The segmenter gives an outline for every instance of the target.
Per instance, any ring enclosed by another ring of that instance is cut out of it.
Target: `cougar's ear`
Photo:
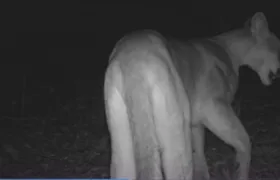
[[[269,33],[269,30],[267,21],[265,15],[261,12],[257,12],[251,19],[251,27],[250,27],[252,35],[258,40],[262,40],[262,39],[266,38]]]

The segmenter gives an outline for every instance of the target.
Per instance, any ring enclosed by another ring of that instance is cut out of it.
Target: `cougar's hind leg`
[[[134,88],[126,91],[133,92],[134,103],[128,106],[134,111],[132,120],[134,124],[135,130],[134,139],[139,143],[135,149],[137,169],[137,177],[141,179],[167,179],[192,180],[192,157],[191,144],[190,115],[184,122],[184,114],[189,112],[189,107],[188,102],[185,98],[184,106],[182,102],[183,94],[183,89],[181,84],[179,84],[178,77],[175,75],[173,67],[168,67],[168,59],[155,50],[148,53],[139,53],[135,61],[130,69],[135,69],[132,74],[128,76],[132,85],[127,85]],[[133,76],[140,77],[140,81],[132,78]],[[141,175],[138,175],[138,171],[142,171]]]
[[[112,73],[114,81],[106,89],[105,94],[107,94],[107,107],[108,121],[112,142],[112,157],[111,172],[115,177],[137,179],[171,179],[192,180],[192,159],[191,142],[190,115],[185,115],[186,121],[184,119],[184,114],[189,113],[189,105],[183,93],[181,84],[178,84],[178,77],[175,77],[168,66],[167,60],[162,57],[157,56],[155,52],[148,53],[139,51],[124,57],[130,61],[123,61],[121,67],[121,73]],[[184,106],[182,98],[185,98]],[[118,65],[115,71],[118,72]],[[176,83],[172,83],[175,79]]]
[[[204,122],[207,128],[215,134],[221,139],[228,144],[234,147],[236,151],[236,160],[239,165],[239,168],[237,174],[238,180],[247,180],[248,178],[249,167],[250,165],[251,146],[249,137],[244,127],[238,118],[235,114],[230,105],[220,100],[209,100],[208,102],[204,103],[203,110],[204,115],[208,118]]]
[[[111,137],[111,148],[112,146],[111,165],[110,169],[111,171],[111,178],[135,178],[135,167],[133,151],[131,136],[125,102],[123,98],[123,78],[117,62],[112,62],[108,68],[105,77],[105,84],[104,89],[106,114],[107,118],[107,122]]]
[[[125,102],[123,98],[123,80],[122,73],[119,67],[118,62],[112,62],[108,68],[105,77],[104,91],[105,101],[105,107],[107,119],[107,122],[111,138],[111,157],[110,174],[111,178],[121,178],[134,179],[136,178],[135,165],[133,150],[132,140],[128,117],[127,112],[127,108]]]
[[[188,99],[185,95],[182,85],[173,69],[169,67],[164,62],[169,62],[166,60],[162,61],[165,57],[159,55],[150,57],[155,59],[152,64],[149,64],[149,70],[146,74],[150,81],[152,89],[153,111],[155,119],[155,124],[158,141],[159,141],[164,173],[166,179],[179,179],[192,180],[193,169],[192,158],[190,118],[190,107]]]
[[[127,106],[127,111],[129,118],[130,122],[131,134],[133,141],[134,153],[136,172],[137,179],[141,180],[144,179],[163,179],[163,173],[161,167],[160,146],[158,141],[156,129],[156,125],[154,122],[153,105],[152,94],[153,84],[150,83],[152,76],[149,74],[152,70],[150,66],[150,61],[154,60],[141,51],[135,51],[129,55],[130,59],[127,63],[123,63],[124,78],[125,86],[125,99]],[[158,72],[151,72],[156,74]]]
[[[105,99],[107,119],[112,142],[111,176],[115,178],[142,179],[171,179],[192,180],[193,171],[190,120],[190,105],[186,94],[166,49],[163,45],[155,43],[146,42],[145,46],[141,46],[133,50],[124,50],[118,55],[113,63],[108,68],[105,79]]]

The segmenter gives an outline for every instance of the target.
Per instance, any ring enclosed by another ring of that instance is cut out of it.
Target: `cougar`
[[[209,38],[201,39],[194,39],[184,42],[168,39],[156,32],[151,30],[137,31],[126,36],[117,43],[110,57],[109,65],[106,71],[104,89],[107,120],[111,138],[112,149],[111,162],[111,177],[146,180],[160,179],[177,180],[182,179],[187,180],[210,179],[208,168],[204,152],[204,126],[218,137],[236,150],[236,161],[239,166],[236,173],[239,180],[247,180],[250,165],[251,145],[249,137],[244,127],[231,107],[231,103],[238,86],[238,70],[240,66],[247,65],[258,74],[262,83],[267,86],[271,85],[279,71],[278,51],[280,47],[280,41],[269,29],[266,18],[263,13],[258,12],[241,28]]]

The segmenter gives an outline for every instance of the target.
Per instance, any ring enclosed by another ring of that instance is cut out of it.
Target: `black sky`
[[[51,68],[61,68],[68,73],[77,73],[86,77],[93,74],[104,76],[104,70],[107,65],[109,55],[117,41],[126,34],[136,30],[145,29],[154,29],[166,36],[171,36],[182,39],[186,39],[194,37],[212,36],[220,32],[226,31],[233,28],[241,27],[245,21],[258,11],[264,12],[269,22],[270,27],[273,27],[272,31],[280,32],[278,25],[278,18],[280,13],[270,4],[254,5],[257,3],[252,1],[247,3],[208,1],[188,1],[183,4],[141,4],[137,3],[133,4],[106,4],[88,3],[83,1],[77,2],[59,3],[47,2],[42,4],[41,0],[38,4],[22,2],[9,9],[6,15],[7,29],[4,40],[6,47],[3,53],[4,57],[2,63],[17,64],[30,64],[34,67],[39,65],[41,72],[49,72]]]

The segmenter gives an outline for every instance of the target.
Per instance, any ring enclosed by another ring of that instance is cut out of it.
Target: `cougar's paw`
[[[235,180],[237,179],[238,169],[239,166],[238,165],[232,157],[227,157],[229,158],[225,158],[225,159],[222,163],[221,161],[216,163],[215,166],[215,178],[213,179],[222,180]]]

